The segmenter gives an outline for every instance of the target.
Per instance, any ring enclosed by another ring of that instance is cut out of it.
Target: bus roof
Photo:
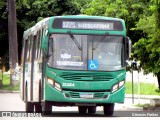
[[[101,19],[114,20],[123,21],[123,19],[110,17],[102,16],[96,16],[82,15],[68,15],[66,16],[56,16],[50,17],[51,19],[54,18],[83,18],[81,19],[85,18],[96,19]]]
[[[96,16],[82,15],[69,15],[65,16],[54,16],[46,18],[45,18],[37,23],[37,24],[30,28],[25,31],[24,32],[23,38],[24,37],[25,38],[29,36],[29,35],[34,33],[35,35],[37,31],[41,28],[48,24],[49,24],[49,20],[52,19],[50,20],[57,18],[71,18],[75,19],[79,18],[80,19],[85,19],[83,18],[88,19],[95,19],[108,20],[112,20],[124,22],[124,20],[119,18],[108,17],[102,16]]]
[[[31,34],[32,33],[34,33],[34,36],[38,30],[48,24],[49,20],[49,16],[48,18],[45,18],[37,23],[37,24],[30,28],[25,31],[24,32],[23,38],[24,37],[25,38]]]

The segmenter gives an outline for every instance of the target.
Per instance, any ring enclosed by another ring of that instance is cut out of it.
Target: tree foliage
[[[19,21],[19,22],[23,28],[27,29],[28,27],[32,26],[37,22],[46,17],[52,16],[69,15],[73,15],[80,14],[80,9],[78,5],[75,1],[76,0],[51,0],[20,0],[17,4],[17,14],[21,16],[19,16],[17,17]]]
[[[2,0],[4,1],[0,1],[0,56],[2,59],[2,63],[3,65],[8,66],[8,52],[7,54],[8,50],[8,43],[9,45],[8,40],[8,30],[7,15],[7,9],[6,4],[7,6],[7,0]]]
[[[139,36],[142,36],[141,31],[141,30],[132,31],[132,30],[130,29],[135,27],[135,23],[138,22],[139,18],[145,13],[146,14],[150,14],[145,12],[145,8],[149,6],[148,0],[100,0],[93,0],[88,4],[88,8],[83,11],[86,14],[90,15],[105,16],[121,18],[125,20],[127,29],[128,36],[131,38],[133,43],[137,42],[139,38]]]
[[[160,0],[151,0],[150,5],[151,6],[147,9],[145,10],[150,12],[153,14],[146,15],[148,14],[144,14],[139,20],[136,25],[135,31],[136,30],[142,30],[143,32],[146,36],[142,37],[138,42],[134,44],[133,49],[134,47],[134,53],[133,55],[134,59],[141,61],[141,65],[145,72],[145,73],[149,73],[151,72],[156,75],[158,79],[159,88],[160,90]]]
[[[152,11],[154,13],[151,15],[145,15],[141,18],[140,19],[136,25],[137,27],[134,29],[138,30],[142,30],[144,35],[145,33],[146,35],[146,36],[142,38],[136,43],[134,45],[134,55],[135,59],[140,60],[144,69],[146,73],[152,72],[156,75],[160,73],[160,54],[160,28],[158,27],[160,22],[157,20],[159,19],[157,14],[160,14],[157,12],[160,5],[160,4],[158,5],[155,1],[157,0],[153,1],[152,0],[152,4],[148,10],[148,11]],[[145,51],[142,49],[145,47]],[[143,53],[143,58],[141,57],[142,55]],[[145,43],[145,46],[144,45]]]

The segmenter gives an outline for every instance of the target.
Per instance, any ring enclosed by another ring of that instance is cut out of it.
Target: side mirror
[[[131,57],[131,53],[132,43],[130,38],[128,36],[126,39],[126,60],[127,60]]]
[[[45,30],[43,34],[42,43],[42,49],[45,55],[47,55],[47,51],[48,43],[48,30]]]
[[[52,38],[50,38],[48,42],[48,57],[52,56],[53,52],[53,48],[54,44],[53,46],[54,42],[54,39]]]

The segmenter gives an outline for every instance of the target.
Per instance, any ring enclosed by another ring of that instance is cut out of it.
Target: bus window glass
[[[44,32],[43,28],[40,32],[40,36],[39,40],[40,38],[39,47],[39,59],[42,59],[42,53],[41,44],[43,43],[41,43],[43,35],[43,30]]]
[[[82,70],[87,69],[87,60],[86,62],[87,56],[86,49],[84,49],[82,48],[87,48],[84,46],[87,46],[87,37],[84,35],[74,35],[76,42],[72,39],[70,35],[66,34],[53,34],[50,36],[49,45],[49,50],[48,56],[49,54],[49,60],[48,62],[49,66],[50,66],[62,69],[77,69]],[[81,46],[82,49],[81,50],[77,45],[77,44]]]
[[[21,60],[23,64],[26,62],[28,51],[28,39],[25,39],[27,40],[23,40],[25,41],[23,51],[22,60]]]
[[[94,70],[114,70],[121,69],[122,67],[123,58],[122,60],[123,53],[122,51],[123,43],[123,37],[117,36],[107,36],[103,39],[100,39],[104,36],[91,36],[89,42],[89,60],[92,60],[97,61],[97,69]]]
[[[61,69],[65,69],[86,70],[92,70],[108,71],[112,71],[122,69],[123,65],[123,37],[121,36],[112,36],[106,35],[105,37],[102,35],[79,35],[57,34],[54,34],[50,35],[49,43],[48,56],[48,66],[53,67]],[[92,61],[92,62],[91,66],[95,67],[95,69],[92,69],[92,67],[90,67],[90,61]]]
[[[30,36],[28,39],[27,45],[28,43],[27,48],[26,52],[27,50],[27,61],[29,61],[30,57]]]
[[[36,54],[36,59],[38,59],[38,55],[39,47],[40,37],[39,36],[40,32],[38,30],[37,34],[36,39],[37,37],[36,42],[36,49],[35,56]]]

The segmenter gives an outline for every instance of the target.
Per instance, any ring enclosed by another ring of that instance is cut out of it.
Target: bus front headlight
[[[48,78],[48,82],[53,88],[54,86],[54,80],[50,78]]]
[[[59,83],[55,82],[55,89],[58,89],[56,90],[61,91],[62,89],[61,90],[61,85]]]
[[[124,85],[124,81],[125,80],[119,82],[119,88],[120,88]]]
[[[60,91],[62,91],[61,86],[59,83],[50,78],[48,78],[48,83],[57,90]]]
[[[116,91],[122,87],[123,87],[125,82],[124,81],[124,80],[121,81],[117,83],[118,84],[113,85],[112,89],[112,93]]]
[[[112,90],[112,92],[114,92],[118,90],[118,82],[117,84],[113,85]]]

